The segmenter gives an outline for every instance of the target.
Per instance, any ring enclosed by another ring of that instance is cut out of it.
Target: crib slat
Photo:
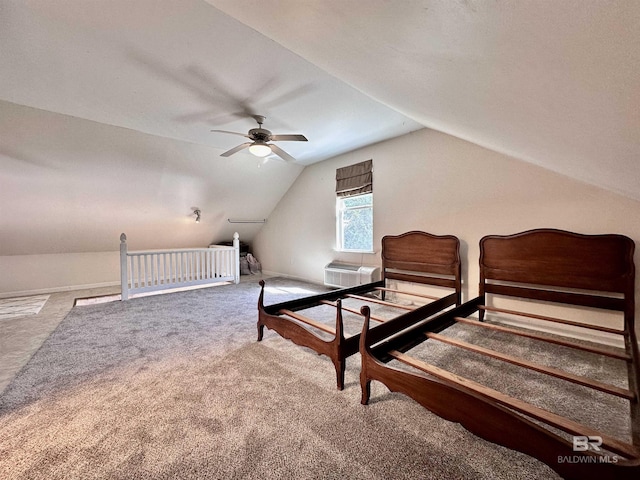
[[[201,251],[202,271],[202,278],[203,280],[208,278],[207,271],[207,259],[208,253],[207,251],[203,251],[202,253]]]
[[[180,273],[179,282],[183,282],[185,279],[184,252],[180,252]]]
[[[168,270],[166,266],[165,268],[165,282],[171,284],[172,282],[172,255],[170,252],[167,256],[166,254],[165,262],[168,263]]]
[[[163,260],[163,284],[166,284],[167,282],[167,257],[166,253],[164,253],[162,254]]]
[[[187,252],[183,252],[182,256],[183,258],[183,277],[182,281],[186,283],[189,279],[189,275],[188,258],[189,256]]]
[[[196,281],[200,279],[199,276],[200,271],[199,260],[199,254],[198,252],[194,252],[192,253],[193,259],[193,267],[192,280]]]
[[[186,278],[187,282],[192,280],[193,278],[193,257],[192,252],[187,252],[186,255]]]
[[[210,279],[212,278],[211,271],[211,260],[212,252],[210,249],[206,252],[207,272],[207,278]]]
[[[134,256],[132,259],[135,269],[135,279],[136,285],[137,287],[141,287],[140,280],[140,259],[138,255]]]
[[[202,256],[201,258],[200,252],[195,252],[196,262],[196,279],[201,281],[202,277],[201,276],[202,266],[201,261],[202,263]]]
[[[193,252],[189,252],[189,271],[190,269],[189,281],[192,282],[198,279],[198,263],[196,260],[196,254]]]
[[[193,270],[193,276],[192,280],[196,280],[196,281],[200,279],[199,275],[200,273],[199,257],[199,253],[198,252],[194,252],[192,253],[193,259],[193,265],[194,263]]]
[[[192,252],[187,252],[186,255],[187,261],[186,259],[187,275],[187,281],[192,281],[193,279],[193,256]]]
[[[195,257],[195,253],[190,251],[188,255],[190,259],[189,264],[190,272],[189,281],[193,281],[197,279],[197,263]]]

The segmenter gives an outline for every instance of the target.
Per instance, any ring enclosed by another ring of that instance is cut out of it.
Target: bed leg
[[[371,381],[367,379],[365,375],[361,372],[360,376],[361,390],[361,405],[367,405],[369,401],[370,397],[370,387]]]
[[[360,383],[361,387],[361,405],[367,405],[370,398],[370,385],[371,381],[368,377],[367,372],[367,364],[370,353],[367,336],[368,336],[370,320],[370,309],[367,305],[361,306],[361,313],[364,317],[363,327],[361,333],[359,349],[361,357]]]
[[[344,346],[345,340],[343,328],[342,303],[342,299],[337,299],[336,304],[337,308],[336,313],[335,335],[334,346],[335,347],[333,360],[336,371],[337,381],[337,386],[338,390],[344,390],[344,385],[346,361],[344,354]]]
[[[263,338],[264,325],[260,323],[257,325],[258,335],[257,341],[260,342]]]
[[[632,441],[635,446],[640,446],[640,401],[637,396],[640,392],[640,376],[639,367],[640,355],[638,351],[638,345],[635,334],[633,320],[626,322],[626,330],[632,333],[625,335],[625,343],[626,351],[632,356],[632,361],[627,364],[628,374],[628,381],[629,389],[636,393],[636,398],[630,401],[630,413],[631,425]]]
[[[334,364],[336,371],[337,389],[341,391],[344,389],[345,371],[346,362],[343,358],[343,360],[335,360]]]
[[[264,309],[264,293],[265,283],[263,279],[259,281],[260,288],[260,292],[258,300],[258,320],[257,324],[258,336],[257,341],[261,341],[263,337],[264,326],[261,322],[261,316]]]

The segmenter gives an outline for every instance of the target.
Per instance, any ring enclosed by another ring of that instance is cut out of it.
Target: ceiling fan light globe
[[[271,153],[271,149],[268,145],[264,144],[254,144],[249,147],[249,152],[258,157],[264,157],[270,154]]]

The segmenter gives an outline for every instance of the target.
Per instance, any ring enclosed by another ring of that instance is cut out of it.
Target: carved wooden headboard
[[[633,314],[635,279],[635,269],[633,259],[635,244],[629,237],[614,234],[598,235],[587,235],[552,229],[537,229],[506,236],[497,235],[485,236],[480,242],[480,294],[491,293],[617,310]],[[567,291],[567,289],[588,290],[622,295],[607,295]],[[514,286],[513,283],[528,285]]]
[[[460,294],[461,288],[461,275],[460,242],[457,237],[450,235],[439,236],[419,231],[413,231],[395,236],[385,236],[382,240],[382,279],[392,279],[453,288]]]

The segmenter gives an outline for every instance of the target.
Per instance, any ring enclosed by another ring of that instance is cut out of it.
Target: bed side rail
[[[384,280],[379,281],[352,287],[334,290],[324,293],[265,306],[266,305],[259,305],[259,309],[261,308],[268,314],[273,315],[277,315],[279,311],[284,309],[294,311],[313,307],[321,305],[323,301],[334,301],[349,294],[360,294],[369,292],[379,287],[384,287]]]
[[[430,316],[447,307],[439,308],[435,307],[430,315],[426,315],[421,311],[421,321],[412,321],[408,319],[401,319],[417,311],[411,312],[383,325],[378,326],[373,330],[365,335],[364,341],[366,346],[377,359],[385,363],[394,358],[388,353],[393,350],[404,352],[424,342],[427,338],[423,333],[430,332],[436,333],[456,323],[455,317],[466,317],[475,313],[484,302],[484,297],[479,296],[461,305],[430,318]],[[450,296],[442,299],[442,305],[451,300]]]

